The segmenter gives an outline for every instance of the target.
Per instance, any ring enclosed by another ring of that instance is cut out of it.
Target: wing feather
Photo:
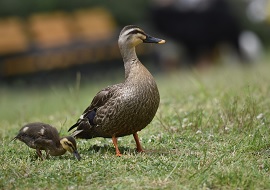
[[[98,92],[94,98],[93,99],[90,105],[88,106],[80,117],[75,124],[70,127],[68,131],[70,131],[76,127],[77,127],[82,123],[84,123],[83,127],[84,125],[85,127],[85,123],[89,123],[90,126],[95,126],[96,124],[95,122],[96,112],[99,108],[105,105],[114,95],[117,90],[122,87],[123,84],[121,83],[119,84],[113,85],[105,88]],[[82,130],[82,133],[84,129],[76,129],[78,130]]]

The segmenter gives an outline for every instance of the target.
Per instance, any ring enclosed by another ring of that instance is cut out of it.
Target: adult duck
[[[118,148],[117,137],[127,136],[132,134],[135,140],[138,153],[143,151],[137,132],[143,129],[151,122],[155,115],[159,105],[160,99],[159,92],[155,80],[151,74],[139,60],[136,54],[135,49],[136,46],[142,43],[156,43],[161,44],[165,43],[165,40],[159,39],[146,34],[141,28],[133,25],[125,26],[120,33],[118,43],[122,57],[123,57],[125,72],[125,82],[106,87],[97,93],[90,105],[83,113],[78,120],[69,130],[69,131],[77,127],[73,134],[76,138],[90,139],[96,137],[112,138],[113,144],[114,144],[117,156],[122,156]]]

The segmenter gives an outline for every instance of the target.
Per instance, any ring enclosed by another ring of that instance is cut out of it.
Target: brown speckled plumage
[[[80,160],[80,156],[77,151],[76,143],[75,139],[71,136],[60,138],[57,129],[47,124],[38,122],[34,122],[36,123],[31,123],[27,124],[22,127],[17,135],[13,140],[17,139],[23,142],[28,146],[31,148],[36,149],[36,152],[38,156],[42,159],[43,159],[42,155],[41,150],[45,150],[47,155],[56,156],[62,155],[63,154],[67,151],[73,153],[75,157],[79,160]]]
[[[142,64],[138,59],[134,47],[141,43],[163,43],[166,41],[155,38],[148,35],[138,27],[130,25],[123,28],[120,34],[118,42],[121,54],[123,58],[125,70],[125,81],[122,83],[110,86],[98,92],[96,96],[93,99],[89,107],[85,110],[80,118],[69,130],[78,127],[74,134],[75,137],[88,139],[98,137],[113,138],[113,141],[116,148],[116,154],[120,156],[121,155],[117,147],[117,137],[133,134],[136,142],[138,151],[142,151],[137,134],[137,132],[146,127],[152,120],[158,108],[160,100],[159,92],[157,86],[153,77],[147,69]]]

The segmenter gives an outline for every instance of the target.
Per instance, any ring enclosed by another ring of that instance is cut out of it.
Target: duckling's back
[[[54,142],[60,141],[59,140],[59,137],[58,132],[55,128],[47,124],[43,123],[36,122],[34,123],[30,123],[25,125],[20,129],[19,134],[13,139],[17,139],[23,142],[29,146],[30,147],[35,149],[38,148],[42,148],[39,142],[42,141],[42,142],[46,141],[47,142],[53,140],[58,140]]]

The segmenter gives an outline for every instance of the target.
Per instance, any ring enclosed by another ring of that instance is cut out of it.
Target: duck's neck
[[[49,150],[49,154],[53,156],[58,156],[62,155],[67,151],[62,147],[61,143],[59,146],[54,147],[54,148]]]
[[[139,62],[138,59],[137,55],[136,54],[135,47],[129,47],[123,46],[119,46],[122,57],[124,62],[125,72],[125,79],[127,79],[129,77],[131,69],[133,64]]]

